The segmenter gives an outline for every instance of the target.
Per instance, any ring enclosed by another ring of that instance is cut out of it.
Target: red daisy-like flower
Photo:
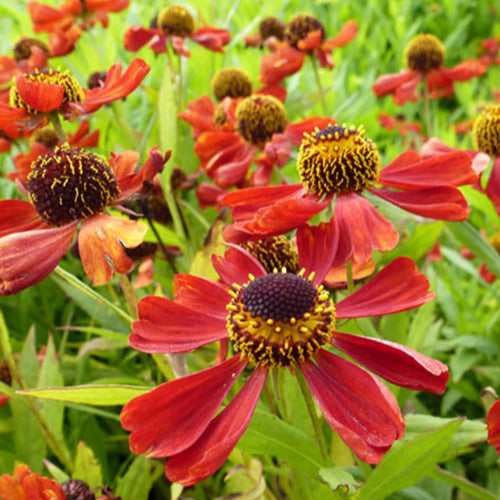
[[[445,47],[438,38],[430,34],[419,34],[410,41],[405,50],[405,55],[408,68],[396,74],[390,74],[379,77],[373,86],[373,90],[379,98],[392,93],[395,104],[401,105],[409,101],[416,101],[421,97],[416,90],[421,81],[428,87],[429,97],[433,99],[441,97],[452,97],[454,90],[453,86],[454,82],[462,82],[483,75],[487,68],[487,64],[473,59],[468,60],[452,68],[446,68],[442,66],[445,54]]]
[[[500,400],[497,400],[491,407],[488,413],[487,418],[487,427],[488,433],[487,440],[489,444],[496,448],[496,454],[500,454]]]
[[[82,88],[78,82],[69,72],[50,69],[40,70],[27,74],[20,74],[16,76],[10,89],[9,105],[0,102],[0,129],[5,129],[10,126],[21,124],[27,128],[32,129],[47,119],[49,113],[56,112],[67,118],[77,114],[82,114],[94,112],[105,104],[122,98],[128,95],[137,88],[149,71],[149,67],[143,60],[136,58],[130,64],[126,71],[122,74],[122,63],[115,63],[109,70],[101,86],[88,90]]]
[[[231,35],[228,30],[206,26],[195,28],[195,21],[188,9],[180,5],[173,5],[162,10],[154,22],[154,27],[146,28],[138,26],[133,26],[126,31],[124,37],[124,49],[135,52],[147,45],[156,53],[166,52],[169,40],[175,52],[186,57],[190,57],[190,52],[184,45],[184,39],[188,38],[210,50],[223,53],[224,47],[231,41]]]
[[[3,500],[22,500],[31,499],[36,500],[40,499],[61,500],[66,500],[66,496],[63,491],[62,487],[54,480],[31,472],[30,468],[24,464],[16,466],[14,473],[15,477],[9,474],[3,474],[0,478],[0,498]]]
[[[131,431],[130,446],[134,453],[147,453],[147,457],[170,457],[166,465],[167,478],[185,485],[192,485],[214,473],[224,462],[248,426],[269,370],[283,368],[301,372],[327,421],[360,459],[369,463],[378,463],[395,441],[403,436],[404,421],[394,396],[379,379],[358,366],[326,349],[333,346],[378,375],[395,384],[412,389],[443,393],[449,376],[446,366],[411,349],[388,341],[337,332],[336,320],[394,313],[418,307],[433,298],[428,281],[408,258],[400,258],[394,261],[369,282],[336,305],[321,284],[326,272],[323,256],[333,245],[333,233],[327,223],[318,227],[304,226],[298,234],[300,272],[267,272],[258,261],[240,248],[231,248],[223,258],[214,256],[212,260],[222,282],[216,282],[189,275],[177,275],[174,282],[174,300],[158,297],[145,297],[139,304],[139,321],[134,323],[130,343],[134,348],[146,352],[188,352],[212,342],[229,339],[232,345],[233,356],[212,368],[166,383],[128,403],[121,412],[122,427]],[[218,408],[245,368],[251,368],[253,373],[230,403],[216,416]]]
[[[237,242],[285,233],[296,228],[334,203],[333,211],[337,220],[341,243],[341,247],[336,258],[338,265],[351,258],[359,263],[368,261],[373,250],[389,251],[398,243],[399,235],[390,222],[382,216],[370,202],[360,194],[366,191],[414,214],[441,220],[465,220],[470,210],[465,199],[456,186],[472,183],[478,179],[477,173],[471,168],[471,160],[466,153],[457,152],[425,160],[415,151],[406,151],[384,168],[380,168],[381,161],[375,144],[364,136],[364,130],[330,125],[305,136],[300,147],[297,165],[302,184],[243,189],[227,195],[220,202],[229,207],[234,221],[224,232],[227,241]]]
[[[70,148],[67,143],[38,157],[31,167],[31,172],[27,178],[26,188],[30,201],[14,200],[0,200],[0,211],[2,215],[0,222],[0,296],[16,293],[44,279],[57,265],[72,243],[74,236],[78,232],[78,247],[84,270],[95,285],[100,285],[110,281],[114,270],[120,273],[126,273],[132,268],[133,262],[126,254],[124,247],[136,247],[141,243],[148,227],[136,221],[105,214],[106,206],[117,206],[138,195],[145,181],[149,181],[161,171],[170,154],[162,155],[157,148],[150,149],[148,161],[136,172],[139,156],[134,151],[127,151],[117,156],[112,155],[108,163],[103,157],[80,148]]]
[[[262,58],[259,80],[266,85],[278,84],[286,77],[296,73],[301,69],[307,55],[317,58],[321,66],[332,69],[334,65],[331,58],[331,54],[334,48],[341,47],[353,40],[357,36],[358,26],[354,20],[348,20],[343,26],[337,36],[325,41],[325,30],[322,24],[315,16],[301,14],[294,17],[285,28],[284,35],[285,42],[276,44],[272,53]]]

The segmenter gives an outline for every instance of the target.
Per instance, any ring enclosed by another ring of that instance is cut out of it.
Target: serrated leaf
[[[432,431],[423,433],[408,441],[397,441],[374,470],[367,480],[364,486],[360,491],[360,500],[385,500],[391,493],[415,484],[421,479],[432,472],[437,463],[441,460],[448,448],[453,436],[463,422],[462,420],[454,420]]]
[[[332,467],[330,468],[325,468],[320,470],[319,473],[320,478],[334,491],[349,497],[355,495],[361,485],[354,478],[350,473],[343,469],[338,467]]]
[[[91,405],[103,406],[124,405],[133,398],[141,395],[152,390],[148,387],[120,385],[109,384],[111,385],[87,385],[67,387],[32,389],[16,392],[21,395],[50,400]]]
[[[95,488],[103,485],[101,466],[95,456],[91,448],[90,448],[82,441],[80,441],[77,446],[74,471],[73,470],[72,478],[81,480],[87,483],[90,489]]]

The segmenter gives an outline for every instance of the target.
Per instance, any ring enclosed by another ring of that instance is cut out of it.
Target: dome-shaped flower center
[[[253,364],[267,367],[286,366],[304,362],[315,354],[320,347],[331,340],[335,326],[335,308],[323,286],[316,287],[312,284],[312,280],[303,278],[303,273],[295,274],[282,272],[267,275],[251,280],[243,286],[233,285],[232,299],[228,306],[227,327],[236,352],[239,352]]]
[[[276,133],[281,133],[285,130],[287,123],[286,111],[282,103],[275,97],[268,95],[254,95],[244,99],[243,101],[239,103],[236,110],[237,128],[245,140],[253,145],[262,146],[271,139],[272,135]]]
[[[299,266],[298,253],[296,248],[289,239],[282,235],[254,241],[249,241],[240,245],[252,255],[261,263],[268,273],[273,273],[273,271],[280,271],[284,268],[289,272],[296,274],[299,270]]]
[[[107,76],[107,72],[94,72],[88,77],[87,84],[88,89],[92,89],[101,87],[101,82],[105,82]]]
[[[285,39],[290,45],[296,48],[299,41],[305,39],[310,32],[321,30],[321,41],[323,41],[325,37],[325,31],[323,25],[318,19],[311,15],[299,14],[292,19],[285,29]]]
[[[48,57],[50,53],[49,47],[42,41],[37,39],[31,38],[24,38],[19,41],[15,46],[13,51],[13,55],[16,62],[20,62],[21,61],[29,58],[32,54],[32,47],[36,46],[37,47],[43,50]]]
[[[212,91],[216,99],[220,101],[226,97],[236,98],[241,97],[247,97],[251,95],[252,91],[252,83],[250,77],[242,70],[238,68],[226,68],[217,73],[212,80],[211,85]]]
[[[285,36],[285,24],[274,16],[270,16],[261,20],[259,27],[259,32],[261,40],[265,40],[271,37],[274,37],[279,40],[283,40]]]
[[[304,186],[309,192],[315,193],[321,196],[333,193],[339,194],[353,192],[360,192],[368,185],[378,179],[380,164],[380,157],[375,144],[364,137],[364,130],[361,126],[357,129],[335,126],[329,126],[321,130],[316,129],[312,134],[305,133],[301,144],[297,162],[298,171]]]
[[[179,5],[175,5],[166,8],[161,11],[157,19],[157,26],[168,36],[190,36],[194,31],[194,21],[193,17],[185,7]]]
[[[106,160],[102,157],[79,148],[70,148],[67,143],[45,154],[41,155],[32,163],[27,185],[30,200],[41,218],[48,223],[58,227],[76,220],[87,218],[103,210],[119,193],[117,182]]]
[[[50,127],[46,127],[36,131],[33,135],[33,141],[40,143],[50,149],[54,147],[58,144],[59,140],[57,135],[55,131]]]
[[[28,81],[36,83],[44,83],[48,84],[59,85],[64,88],[63,99],[63,103],[70,102],[76,103],[83,102],[85,96],[81,86],[78,82],[68,71],[62,72],[51,69],[46,70],[37,70],[27,75],[25,75]],[[14,80],[14,84],[10,87],[9,102],[10,106],[25,109],[31,113],[35,114],[39,111],[33,108],[23,101],[19,93]]]
[[[221,126],[225,124],[227,121],[227,115],[223,104],[221,101],[215,108],[213,117],[214,121],[214,122],[217,126]]]
[[[473,137],[477,149],[491,156],[500,157],[500,105],[488,105],[483,110],[479,116],[475,119],[473,127]]]
[[[425,72],[435,69],[441,66],[444,60],[445,54],[445,48],[441,41],[435,36],[431,34],[420,34],[413,38],[408,44],[405,50],[405,56],[408,67],[414,71]]]

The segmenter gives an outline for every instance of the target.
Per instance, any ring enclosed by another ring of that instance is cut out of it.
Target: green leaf
[[[137,456],[132,462],[124,476],[118,479],[115,495],[125,500],[147,500],[154,481],[162,474],[163,466],[160,462],[146,459],[144,456]]]
[[[78,443],[75,460],[75,467],[73,473],[72,478],[81,480],[87,483],[90,488],[102,487],[103,483],[101,467],[92,450],[83,442],[81,441]]]
[[[91,405],[111,406],[116,405],[124,405],[133,398],[149,392],[152,388],[146,387],[109,384],[111,385],[87,385],[67,387],[32,389],[16,392],[19,394],[32,397],[50,400]]]
[[[299,464],[302,470],[315,474],[324,465],[319,448],[315,440],[304,432],[288,424],[270,413],[257,409],[247,430],[239,442],[238,447],[249,453],[272,456],[287,460],[291,463]]]
[[[455,420],[430,432],[423,433],[409,441],[397,441],[389,451],[367,480],[364,487],[360,491],[360,500],[371,500],[386,499],[391,493],[413,485],[421,479],[432,472],[447,450],[453,436],[463,422],[462,420]]]
[[[320,469],[319,475],[324,482],[334,491],[342,494],[346,496],[353,496],[357,492],[361,485],[358,483],[350,473],[343,469],[338,467]]]
[[[70,476],[65,472],[57,466],[51,462],[47,460],[44,460],[44,464],[47,469],[52,476],[57,482],[62,483],[70,479]]]
[[[426,336],[426,334],[432,322],[434,309],[435,309],[435,301],[431,301],[419,307],[416,312],[410,325],[407,338],[405,345],[414,349],[418,350],[422,344]]]
[[[164,72],[160,87],[158,99],[158,112],[159,134],[159,140],[160,150],[164,152],[175,149],[177,134],[177,110],[171,76],[168,67]],[[172,168],[167,166],[168,171]],[[170,174],[169,172],[168,179]]]

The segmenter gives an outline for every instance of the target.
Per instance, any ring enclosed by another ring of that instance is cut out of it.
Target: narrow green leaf
[[[342,494],[346,496],[352,496],[356,494],[361,485],[357,482],[351,474],[344,469],[337,467],[335,467],[321,469],[318,474],[324,482],[334,491]]]
[[[75,466],[72,478],[81,480],[87,483],[90,488],[102,487],[103,483],[101,467],[91,448],[87,446],[84,442],[81,441],[78,443],[75,460]]]
[[[447,450],[453,436],[463,422],[462,420],[455,420],[430,432],[423,433],[409,441],[397,441],[383,459],[367,480],[364,487],[360,491],[360,500],[382,500],[387,498],[391,493],[413,485],[421,479],[432,472]]]
[[[132,462],[124,476],[118,479],[115,495],[124,499],[137,500],[147,500],[154,481],[162,474],[163,466],[160,462],[146,459],[144,456],[137,456]]]
[[[170,150],[174,151],[175,147],[175,143],[177,136],[177,110],[170,71],[166,68],[161,82],[158,99],[159,140],[160,150],[164,152]]]
[[[32,389],[16,392],[19,394],[43,399],[82,404],[103,406],[124,405],[133,398],[149,392],[152,389],[148,387],[117,385],[83,385],[81,386]]]
[[[47,460],[44,460],[44,464],[47,469],[52,476],[57,482],[62,483],[70,479],[70,476],[60,468],[51,462]]]

